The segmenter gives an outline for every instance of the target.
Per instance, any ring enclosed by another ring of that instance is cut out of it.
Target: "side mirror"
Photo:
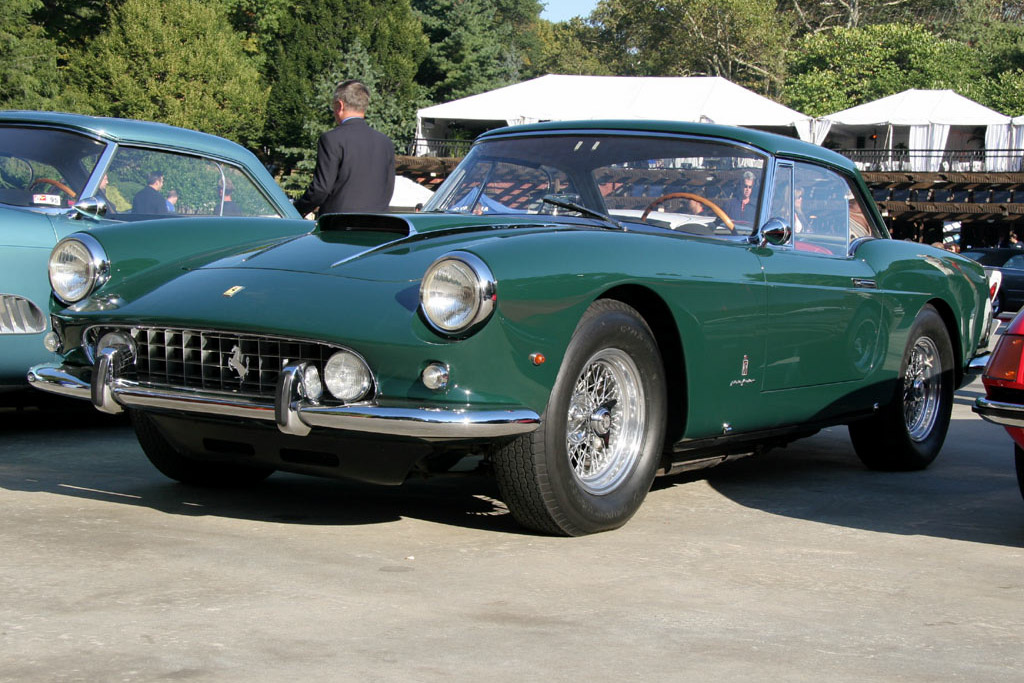
[[[759,234],[759,246],[764,247],[769,245],[778,246],[786,244],[790,239],[792,235],[792,230],[789,224],[779,218],[770,218],[761,228]]]
[[[102,218],[107,214],[109,207],[106,201],[99,197],[91,196],[80,199],[72,207],[77,217],[82,217],[92,219]]]

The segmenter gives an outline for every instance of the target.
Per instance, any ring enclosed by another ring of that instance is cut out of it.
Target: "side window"
[[[850,181],[834,171],[807,163],[797,162],[794,168],[794,247],[799,250],[845,257],[851,242],[862,237],[881,237],[880,233],[871,223],[865,204]]]
[[[278,216],[278,213],[249,178],[239,169],[208,159],[192,156],[138,148],[122,147],[117,150],[100,185],[101,191],[115,211],[113,217],[133,215],[151,218],[164,215],[201,216],[234,215],[249,216]]]
[[[1011,269],[1024,270],[1024,254],[1020,255],[1016,255],[1007,260],[1002,267]]]
[[[769,219],[780,219],[792,227],[794,226],[793,215],[794,211],[793,204],[793,165],[784,161],[777,165]]]

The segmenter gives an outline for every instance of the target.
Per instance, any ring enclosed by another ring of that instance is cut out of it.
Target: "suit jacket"
[[[341,212],[387,212],[394,189],[395,175],[395,157],[394,146],[390,138],[370,127],[362,117],[356,117],[344,121],[321,136],[318,143],[316,168],[309,189],[293,204],[303,216],[319,206],[319,215]]]
[[[166,201],[163,195],[158,191],[147,185],[134,196],[132,209],[132,213],[139,214],[168,214]]]

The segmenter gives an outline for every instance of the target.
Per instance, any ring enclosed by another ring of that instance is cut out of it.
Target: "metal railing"
[[[448,157],[462,158],[467,154],[472,144],[472,140],[424,138],[412,138],[407,147],[407,155],[412,156],[437,157],[441,158]]]
[[[1014,172],[1022,170],[1022,150],[1007,149],[835,149],[838,153],[852,160],[860,170],[884,172],[891,171],[943,172]]]

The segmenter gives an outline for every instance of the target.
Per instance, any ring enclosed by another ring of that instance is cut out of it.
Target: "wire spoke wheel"
[[[941,399],[941,382],[942,364],[938,349],[934,341],[928,337],[920,337],[911,350],[904,381],[903,394],[903,413],[908,435],[915,442],[921,441],[931,433],[936,420]]]
[[[588,360],[574,387],[568,410],[566,428],[566,449],[571,469],[580,486],[591,494],[602,495],[616,488],[632,471],[640,456],[646,416],[644,391],[639,372],[633,360],[621,350],[612,348],[602,350]]]

